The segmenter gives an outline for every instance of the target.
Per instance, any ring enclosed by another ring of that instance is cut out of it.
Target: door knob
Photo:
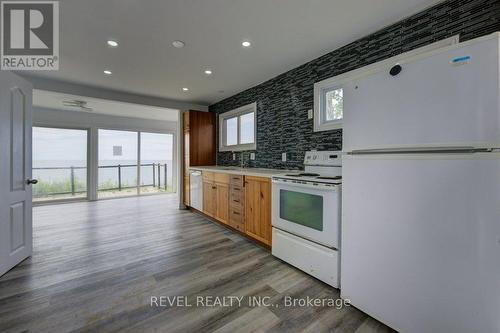
[[[38,180],[36,179],[27,179],[26,182],[27,185],[34,185],[38,183]]]

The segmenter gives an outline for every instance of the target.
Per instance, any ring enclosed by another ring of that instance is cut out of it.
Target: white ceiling
[[[119,116],[168,121],[178,121],[178,110],[136,104],[109,100],[60,93],[35,89],[33,92],[33,105],[37,107],[77,112],[86,112]],[[67,106],[63,105],[63,101],[73,101],[76,100],[87,102],[86,106],[93,110],[84,110],[80,108]]]
[[[60,0],[60,18],[61,50],[59,71],[34,72],[33,75],[129,92],[203,104],[210,104],[260,83],[419,11],[441,0],[207,0]],[[120,44],[118,48],[112,49],[106,46],[106,39],[117,39]],[[182,49],[176,49],[170,44],[174,40],[183,40],[187,45]],[[245,49],[240,44],[245,38],[252,42],[251,48]],[[113,76],[103,76],[103,69],[113,70]],[[203,73],[207,67],[215,73],[209,77]],[[190,92],[183,92],[181,87],[188,87]]]

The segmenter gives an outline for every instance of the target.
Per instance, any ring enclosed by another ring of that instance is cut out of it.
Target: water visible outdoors
[[[38,179],[39,183],[33,186],[33,201],[44,201],[57,199],[80,198],[87,198],[87,130],[64,129],[33,127],[33,178]],[[99,130],[98,194],[99,198],[112,197],[128,195],[137,195],[137,146],[138,132],[133,132]],[[173,138],[171,134],[141,133],[141,168],[140,193],[172,192],[173,178],[172,148]]]

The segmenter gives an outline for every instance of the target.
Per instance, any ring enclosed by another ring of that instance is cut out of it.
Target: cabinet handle
[[[217,187],[216,186],[212,186],[212,189],[216,189]]]
[[[236,215],[240,215],[238,212],[234,211],[233,210],[233,214]]]
[[[239,188],[233,188],[233,190],[237,191],[241,191],[240,190]]]
[[[233,200],[233,202],[239,203],[241,201],[237,200]]]

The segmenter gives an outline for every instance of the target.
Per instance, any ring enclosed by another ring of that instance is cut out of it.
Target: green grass
[[[71,195],[71,182],[69,179],[64,181],[46,181],[42,179],[38,179],[38,183],[33,186],[33,198],[41,198],[61,193],[67,193],[67,195]],[[114,181],[109,179],[99,184],[99,191],[115,191],[119,192],[118,188],[117,190],[118,184]],[[75,192],[86,192],[86,183],[84,183],[75,178]],[[155,191],[150,192],[173,192],[173,187],[169,184],[166,191],[163,186],[159,189],[155,187]],[[129,186],[127,183],[122,186]],[[126,190],[125,188],[122,190]]]
[[[38,183],[33,186],[33,197],[41,197],[53,194],[67,192],[71,193],[71,180],[59,181],[46,181],[42,179],[38,179]],[[75,192],[79,192],[86,191],[86,183],[84,183],[75,178]]]

